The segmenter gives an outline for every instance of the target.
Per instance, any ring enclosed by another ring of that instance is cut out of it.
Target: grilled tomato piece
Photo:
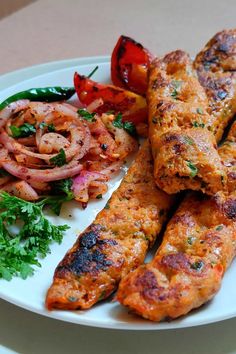
[[[129,37],[121,35],[118,40],[116,45],[112,53],[111,62],[111,76],[113,84],[120,87],[130,90],[141,95],[145,95],[147,90],[147,70],[153,57],[151,53],[139,43]]]
[[[93,81],[85,76],[81,75],[76,72],[74,75],[74,84],[76,92],[81,103],[87,106],[96,100],[101,99],[101,104],[97,106],[94,112],[100,114],[105,113],[110,111],[114,111],[114,113],[121,113],[123,121],[127,121],[131,122],[136,125],[147,121],[147,106],[146,99],[143,97],[127,90],[111,85],[103,84]]]

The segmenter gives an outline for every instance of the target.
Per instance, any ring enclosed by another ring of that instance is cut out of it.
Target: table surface
[[[110,54],[119,35],[123,34],[131,36],[141,42],[154,53],[161,54],[179,48],[187,50],[191,55],[195,55],[212,35],[224,28],[235,28],[235,16],[236,4],[235,0],[197,0],[129,0],[121,0],[117,2],[106,0],[39,0],[0,21],[0,39],[1,45],[0,68],[0,75],[20,68],[51,61],[78,57]],[[236,353],[236,339],[235,335],[236,319],[232,319],[214,324],[192,328],[164,331],[119,331],[91,328],[62,322],[37,315],[0,300],[0,353],[76,353],[111,353],[155,353],[159,351],[163,353],[204,353],[209,354]]]

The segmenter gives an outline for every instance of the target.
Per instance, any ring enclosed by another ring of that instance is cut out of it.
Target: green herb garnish
[[[221,231],[223,229],[223,225],[220,225],[216,227],[217,232],[218,231]]]
[[[204,128],[205,126],[205,124],[203,123],[199,123],[196,121],[194,121],[193,124],[193,126],[197,128],[197,127]]]
[[[194,241],[195,238],[193,236],[189,236],[187,239],[187,243],[190,245],[192,245]]]
[[[55,194],[61,194],[61,193],[65,194],[67,198],[72,199],[74,198],[74,193],[73,195],[72,188],[73,180],[70,178],[66,179],[63,179],[58,181],[54,181],[52,184],[52,189]]]
[[[123,123],[123,129],[127,131],[130,135],[134,135],[136,133],[136,129],[134,124],[132,122],[126,121]]]
[[[91,122],[96,122],[96,118],[94,117],[96,113],[90,113],[85,109],[80,109],[76,112],[85,120]]]
[[[199,106],[196,110],[197,113],[201,115],[204,114],[203,109],[200,107]]]
[[[60,167],[66,164],[67,163],[66,159],[66,155],[64,149],[60,149],[59,153],[55,156],[50,159],[50,162],[54,165]]]
[[[187,136],[184,136],[184,139],[185,143],[190,145],[194,145],[194,140],[191,138]]]
[[[96,199],[102,199],[102,194],[98,194],[96,197]]]
[[[136,129],[134,124],[133,123],[128,121],[122,122],[122,114],[120,113],[118,113],[115,118],[113,122],[111,123],[117,128],[122,129],[122,128],[127,131],[130,135],[134,135],[136,133]]]
[[[98,301],[100,301],[104,299],[106,295],[106,290],[103,290],[100,295]]]
[[[61,208],[63,203],[70,200],[74,199],[74,195],[72,189],[73,180],[70,178],[66,179],[63,179],[58,181],[54,181],[51,185],[52,185],[52,193],[56,195],[47,197],[44,201],[44,204],[49,206],[52,211],[57,215],[60,215]]]
[[[175,99],[179,98],[178,97],[179,91],[180,86],[181,88],[182,83],[183,82],[178,80],[174,80],[170,82],[172,83],[171,84],[174,89],[171,93],[170,95]]]
[[[42,122],[39,124],[39,128],[41,129],[48,128],[46,129],[50,132],[55,132],[55,127],[53,123],[49,124],[45,123],[46,122]]]
[[[24,123],[24,124],[18,127],[14,125],[11,125],[10,128],[12,135],[15,138],[27,137],[31,135],[36,133],[36,129],[35,126],[28,123]]]
[[[47,127],[49,132],[55,132],[55,127],[53,123],[50,124],[49,123]]]
[[[190,170],[190,175],[193,179],[197,174],[198,172],[198,168],[190,161],[187,161],[187,165],[191,171]]]
[[[121,113],[118,113],[115,118],[113,122],[112,121],[113,126],[117,127],[118,128],[123,128],[122,115]]]
[[[190,265],[191,269],[197,270],[197,271],[201,270],[204,265],[205,264],[201,261],[197,261],[195,262]]]
[[[175,88],[171,93],[171,97],[173,97],[175,99],[179,98],[178,97],[178,92]]]
[[[39,125],[40,130],[41,129],[45,129],[43,128],[47,127],[47,123],[43,122],[42,121]]]
[[[50,251],[50,244],[54,241],[61,243],[63,236],[63,232],[69,228],[67,225],[55,226],[45,217],[42,210],[44,205],[45,205],[44,200],[36,203],[28,202],[16,197],[12,196],[5,192],[0,193],[0,277],[10,281],[13,276],[19,276],[24,279],[33,274],[34,270],[33,265],[40,266],[39,257],[45,257]],[[22,225],[18,233],[11,232],[11,226],[13,226],[20,221]]]
[[[59,216],[61,211],[62,204],[65,202],[72,200],[74,197],[70,196],[72,197],[61,195],[57,195],[59,196],[50,196],[44,199],[44,205],[47,205],[55,214]]]

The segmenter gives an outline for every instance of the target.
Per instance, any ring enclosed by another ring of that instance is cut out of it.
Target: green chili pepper
[[[68,100],[75,92],[75,91],[74,87],[47,87],[43,88],[32,88],[28,90],[20,92],[9,97],[0,104],[0,110],[4,109],[6,106],[15,101],[22,99],[28,99],[34,101],[42,101],[51,102],[61,100]]]

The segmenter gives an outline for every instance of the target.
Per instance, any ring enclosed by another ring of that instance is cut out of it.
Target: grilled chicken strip
[[[155,59],[151,64],[148,90],[147,95],[149,106],[149,133],[154,161],[154,175],[157,185],[167,193],[172,194],[186,189],[201,190],[208,194],[214,194],[219,191],[224,189],[226,181],[226,174],[225,169],[218,154],[215,137],[210,130],[213,123],[214,117],[208,114],[208,100],[205,92],[198,80],[190,58],[185,52],[178,50],[168,54],[162,58]]]
[[[200,306],[212,298],[220,288],[224,272],[229,266],[236,253],[236,144],[236,123],[234,123],[226,141],[219,150],[220,155],[224,158],[225,164],[228,170],[230,195],[224,196],[223,192],[213,197],[208,197],[201,194],[192,193],[187,196],[167,226],[163,241],[154,258],[150,263],[139,267],[134,271],[126,276],[120,283],[117,295],[117,299],[124,305],[145,318],[155,321],[160,321],[167,318],[175,318],[185,314],[191,310]]]
[[[167,219],[167,215],[174,202],[175,198],[168,195],[156,187],[153,176],[153,163],[150,150],[149,143],[145,142],[118,189],[114,192],[104,209],[99,213],[94,221],[78,238],[76,242],[56,268],[52,285],[48,291],[46,299],[46,305],[48,309],[58,308],[63,309],[87,309],[100,300],[108,297],[116,288],[121,278],[138,266],[143,263],[148,249],[154,242],[164,223]]]
[[[206,92],[209,102],[209,114],[213,115],[212,125],[212,129],[218,142],[221,138],[225,128],[236,111],[236,29],[232,30],[225,30],[216,34],[206,45],[204,49],[198,54],[194,62],[194,67],[197,72],[199,80]]]

